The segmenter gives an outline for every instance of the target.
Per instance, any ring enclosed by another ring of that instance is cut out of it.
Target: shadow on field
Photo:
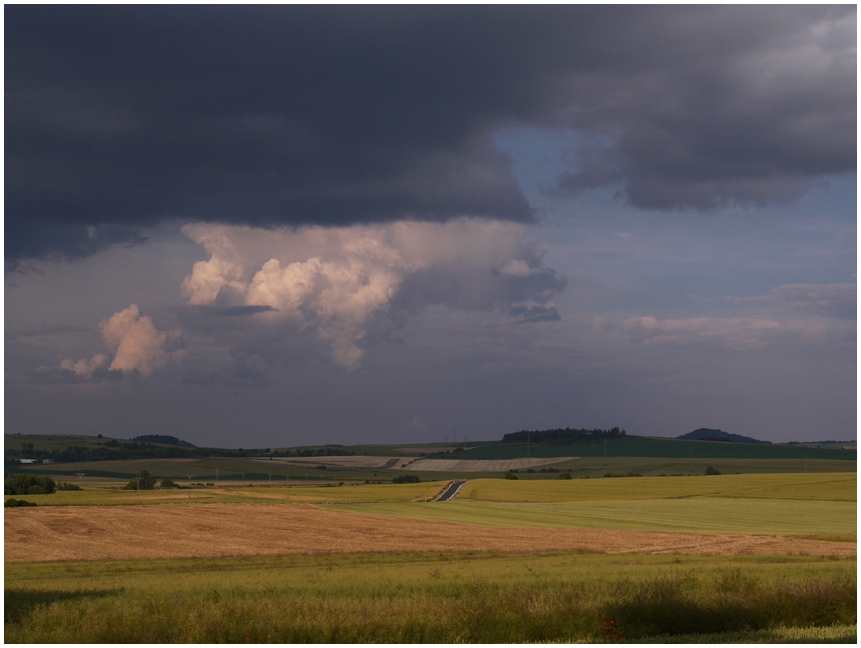
[[[856,623],[856,581],[850,574],[842,574],[829,578],[809,578],[801,582],[774,582],[766,586],[737,568],[721,573],[705,591],[692,587],[696,581],[690,575],[660,577],[645,583],[626,585],[613,602],[604,607],[619,629],[632,628],[634,636],[691,634],[757,630],[783,625],[806,627]]]
[[[118,594],[122,592],[124,588],[113,588],[115,589],[96,590],[53,591],[49,590],[9,589],[4,590],[4,624],[18,623],[34,610],[39,607],[48,606],[55,602],[70,601],[75,601],[87,598],[99,598]]]

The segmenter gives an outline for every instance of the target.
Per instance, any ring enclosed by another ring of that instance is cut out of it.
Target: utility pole
[[[693,445],[691,441],[690,446],[690,457],[689,472],[693,473],[693,465],[692,461],[693,453]]]
[[[79,503],[83,502],[82,501],[82,490],[80,487],[81,478],[87,473],[81,472],[77,472],[75,473],[79,478]]]
[[[188,497],[190,500],[191,496],[191,493],[192,487],[191,483],[192,475],[187,475],[189,482],[189,492]]]

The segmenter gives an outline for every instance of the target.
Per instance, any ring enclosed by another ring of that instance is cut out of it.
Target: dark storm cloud
[[[23,377],[26,382],[37,384],[56,384],[63,385],[74,384],[97,383],[122,380],[126,374],[137,377],[139,371],[127,374],[120,370],[114,370],[103,367],[96,368],[87,377],[68,369],[59,367],[41,367],[35,370],[24,372]],[[10,376],[14,380],[16,376]]]
[[[251,306],[229,306],[225,307],[213,306],[200,306],[194,307],[202,314],[223,317],[248,317],[259,313],[275,311],[276,309],[270,306],[249,305]]]
[[[529,222],[534,215],[491,136],[501,128],[524,125],[576,128],[585,138],[559,188],[570,191],[616,183],[630,202],[640,207],[706,209],[729,203],[761,204],[798,197],[815,177],[855,169],[855,7],[321,7],[183,7],[25,6],[5,6],[5,193],[7,262],[51,254],[86,255],[111,244],[140,242],[140,229],[173,218],[272,226],[308,223],[334,225],[408,218],[444,220],[464,214]]]

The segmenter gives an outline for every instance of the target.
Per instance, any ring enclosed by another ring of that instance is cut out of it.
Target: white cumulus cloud
[[[100,371],[119,371],[125,373],[136,371],[143,375],[147,375],[173,361],[178,360],[182,357],[183,351],[179,349],[169,351],[168,347],[177,342],[182,334],[179,330],[166,332],[157,328],[151,317],[142,315],[136,304],[132,304],[127,308],[118,312],[102,321],[99,327],[103,340],[112,353],[111,359],[104,354],[97,354],[88,360],[82,359],[76,361],[68,359],[62,361],[59,367],[86,379],[94,377]]]
[[[399,222],[380,225],[332,228],[314,227],[268,230],[239,226],[197,224],[185,226],[183,232],[206,249],[211,259],[196,263],[181,288],[190,306],[257,309],[248,313],[260,322],[274,324],[290,320],[328,346],[334,361],[345,367],[356,367],[364,353],[363,344],[371,318],[394,308],[408,310],[435,303],[461,309],[498,309],[517,315],[528,305],[534,313],[536,305],[551,314],[543,319],[559,319],[550,299],[565,288],[565,278],[541,265],[543,250],[528,238],[524,225],[488,220],[464,218],[444,223]],[[523,321],[536,321],[522,316]]]

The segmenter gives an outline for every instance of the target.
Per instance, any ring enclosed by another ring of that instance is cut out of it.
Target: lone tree
[[[124,490],[153,490],[156,484],[156,480],[154,476],[150,474],[147,470],[143,470],[138,473],[137,477],[129,482],[124,488]]]

